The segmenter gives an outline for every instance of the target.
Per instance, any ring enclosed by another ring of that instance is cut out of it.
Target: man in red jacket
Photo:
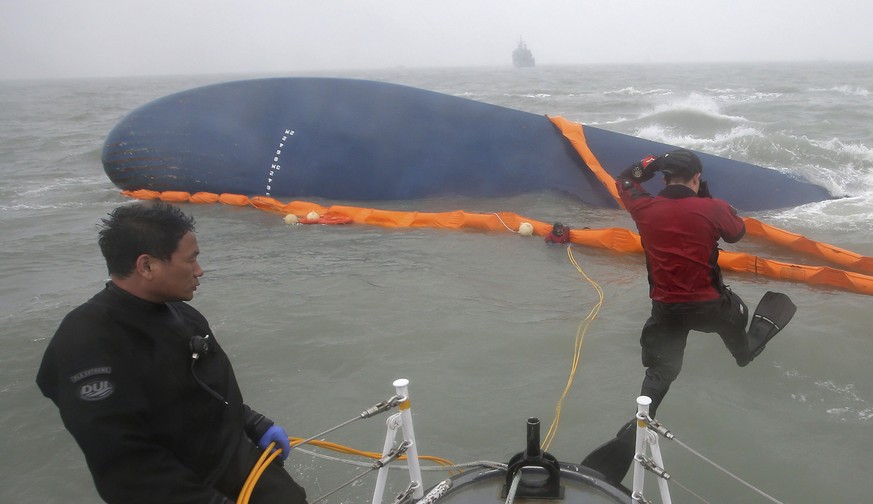
[[[739,241],[745,233],[744,222],[726,201],[710,197],[706,183],[701,180],[702,168],[699,158],[689,150],[674,150],[659,158],[650,157],[627,169],[617,179],[617,186],[623,203],[636,224],[644,247],[652,302],[652,314],[643,327],[641,339],[643,365],[647,368],[640,395],[651,397],[650,415],[654,416],[661,401],[681,369],[686,340],[690,330],[719,334],[726,346],[741,366],[750,360],[744,334],[749,312],[742,300],[724,285],[718,263],[718,240],[733,243]],[[666,186],[656,197],[647,193],[640,183],[653,177],[656,170],[663,173]]]
[[[564,225],[559,222],[555,222],[549,234],[544,237],[544,241],[549,244],[553,243],[560,244],[565,244],[571,241],[569,226]]]
[[[640,394],[652,398],[649,413],[654,419],[659,405],[681,370],[687,338],[691,330],[719,335],[739,366],[745,366],[763,350],[764,346],[793,316],[795,307],[785,294],[768,292],[760,303],[747,333],[748,311],[744,302],[724,284],[718,263],[720,239],[730,243],[738,242],[745,233],[745,225],[735,209],[725,201],[711,197],[706,182],[701,179],[702,165],[698,155],[680,148],[658,157],[650,156],[624,170],[615,180],[622,202],[637,225],[645,253],[652,304],[651,316],[644,324],[641,336],[642,362],[646,370]],[[630,466],[634,455],[634,422],[628,422],[614,439],[592,452],[582,463],[601,471],[611,482],[620,483]],[[643,188],[642,183],[653,178],[657,170],[664,174],[665,188],[654,197]]]

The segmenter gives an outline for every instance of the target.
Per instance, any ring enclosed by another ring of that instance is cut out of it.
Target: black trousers
[[[301,486],[297,484],[279,463],[278,456],[267,468],[258,480],[251,495],[250,504],[306,504],[306,492]],[[245,481],[263,452],[243,434],[233,458],[214,486],[219,491],[228,497],[232,501],[236,500]]]
[[[748,319],[748,309],[741,299],[727,288],[719,300],[696,303],[661,303],[653,301],[651,316],[644,325],[640,341],[642,349],[642,364],[647,368],[641,389],[641,395],[651,397],[650,416],[655,417],[657,409],[670,387],[681,371],[688,334],[692,330],[707,333],[717,333],[733,356],[739,361],[747,355],[746,326]]]

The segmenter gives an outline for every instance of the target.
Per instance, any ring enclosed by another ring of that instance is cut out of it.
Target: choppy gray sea
[[[353,417],[372,404],[392,395],[394,378],[409,378],[419,452],[456,461],[503,461],[524,448],[525,420],[535,415],[548,427],[569,376],[578,328],[599,299],[596,291],[572,266],[564,248],[546,246],[540,238],[431,229],[390,229],[362,226],[288,226],[277,216],[249,208],[185,205],[196,218],[205,276],[193,304],[206,315],[232,360],[248,403],[287,426],[290,434],[306,438]],[[103,138],[125,113],[160,96],[208,83],[256,75],[0,82],[0,420],[0,502],[99,503],[80,451],[62,425],[54,406],[38,392],[33,380],[45,345],[62,317],[101,288],[107,276],[96,242],[96,223],[114,207],[128,202],[103,174],[100,159]],[[792,172],[822,185],[842,199],[750,215],[788,230],[867,255],[873,254],[873,64],[590,66],[419,70],[401,69],[319,75],[363,78],[400,83],[579,122]],[[873,299],[869,296],[728,272],[725,280],[753,307],[767,289],[788,293],[799,307],[793,321],[748,368],[738,369],[716,335],[696,334],[689,340],[684,369],[659,411],[661,420],[685,443],[779,501],[795,503],[870,501],[873,445]],[[579,247],[573,252],[583,271],[604,289],[603,308],[587,329],[579,363],[550,451],[560,460],[576,462],[615,431],[633,410],[642,375],[637,338],[649,308],[642,257]],[[559,220],[575,227],[633,227],[623,211],[588,208],[562,194],[535,193],[509,198],[478,200],[448,197],[365,206],[426,211],[512,211],[544,222]],[[769,501],[673,443],[661,445],[667,467],[675,480],[714,504]],[[298,452],[285,465],[314,499],[346,481],[361,469]],[[353,423],[327,439],[361,449],[380,451],[386,433],[382,418]],[[749,237],[732,248],[790,262],[808,259]],[[364,503],[371,500],[373,477],[330,497],[329,502]],[[701,502],[675,485],[673,502]],[[392,476],[390,492],[405,489],[401,472]],[[446,474],[427,472],[426,485],[440,481]]]

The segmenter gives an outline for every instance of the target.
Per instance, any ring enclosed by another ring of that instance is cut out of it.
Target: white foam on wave
[[[805,136],[786,136],[794,144],[781,147],[796,160],[792,165],[793,170],[812,182],[824,186],[835,196],[873,196],[873,148],[860,143],[848,143],[836,138],[825,140],[811,139]]]
[[[69,190],[73,188],[82,188],[107,185],[107,177],[94,175],[89,177],[70,177],[51,179],[48,181],[29,181],[21,186],[17,193],[20,197],[25,198],[38,197],[47,194],[62,190]]]
[[[651,113],[645,115],[651,116],[665,113],[666,112],[690,112],[698,114],[702,114],[716,119],[740,122],[747,122],[746,118],[739,116],[735,116],[723,114],[718,101],[716,98],[693,92],[686,96],[656,106]]]
[[[503,96],[507,98],[514,99],[520,98],[533,99],[551,99],[553,94],[545,93],[504,93]]]
[[[828,140],[808,140],[812,145],[835,153],[839,155],[844,155],[849,156],[863,162],[869,163],[873,169],[873,148],[860,143],[846,143],[837,138]]]
[[[673,94],[673,91],[666,89],[659,88],[647,90],[639,90],[632,86],[630,86],[614,91],[605,91],[604,94],[607,95],[639,96],[656,96]]]
[[[610,120],[602,121],[590,120],[592,121],[586,121],[585,124],[593,126],[604,125],[619,124],[624,123],[632,119],[627,117],[621,116]]]
[[[43,182],[38,180],[29,180],[17,185],[4,199],[0,207],[0,211],[11,212],[53,210],[79,208],[85,205],[94,205],[94,198],[85,198],[81,200],[71,201],[67,198],[69,194],[85,195],[89,194],[96,195],[98,199],[106,191],[113,191],[113,187],[106,177],[97,175],[85,177],[65,177]]]
[[[720,156],[741,157],[746,154],[748,144],[752,138],[763,138],[763,132],[751,126],[737,126],[724,133],[717,133],[711,138],[701,137],[690,134],[679,133],[675,129],[656,124],[643,127],[635,131],[632,135],[650,140],[700,151]]]
[[[694,132],[686,132],[658,123],[640,127],[630,134],[657,142],[685,147],[719,156],[745,160],[805,179],[828,190],[836,199],[813,203],[775,213],[772,218],[787,222],[815,223],[816,227],[853,231],[873,232],[873,148],[858,142],[845,142],[837,138],[818,140],[802,136],[766,133],[747,122],[709,136],[700,136]],[[690,101],[694,109],[717,113],[712,101]]]
[[[835,138],[828,140],[816,140],[804,137],[787,137],[795,142],[792,154],[796,160],[787,170],[815,184],[826,188],[836,199],[817,202],[785,210],[776,214],[774,218],[790,221],[794,220],[823,229],[873,233],[873,148],[859,143],[847,143]]]
[[[749,88],[741,88],[737,89],[733,88],[713,88],[707,87],[703,88],[708,92],[718,95],[729,95],[745,93],[749,92]]]
[[[720,100],[726,102],[740,103],[762,101],[770,101],[780,98],[784,94],[777,92],[766,92],[756,91],[752,89],[744,88],[735,89],[731,88],[706,88],[706,91],[711,93]]]
[[[829,231],[856,232],[868,233],[873,232],[873,194],[843,197],[837,199],[821,201],[782,210],[774,213],[768,217],[768,221],[782,222],[784,227],[791,228],[795,222],[807,227],[812,227]]]
[[[854,96],[865,97],[870,96],[870,91],[864,87],[849,85],[840,85],[827,88],[810,88],[808,92],[831,92],[849,96]]]
[[[100,203],[96,203],[92,201],[66,201],[58,203],[17,203],[6,205],[0,203],[0,212],[26,212],[50,210],[66,210],[91,207],[100,206],[105,206],[110,208],[118,206],[118,202],[110,201]]]
[[[854,383],[843,383],[835,380],[821,379],[817,380],[805,374],[794,368],[785,368],[784,363],[778,362],[774,365],[781,370],[788,380],[802,384],[803,392],[795,392],[791,394],[791,398],[800,403],[809,404],[818,408],[824,408],[825,413],[843,421],[852,421],[867,422],[873,419],[873,408],[858,390]]]

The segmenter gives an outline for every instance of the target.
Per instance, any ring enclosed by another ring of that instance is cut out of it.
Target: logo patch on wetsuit
[[[97,375],[111,374],[112,368],[110,367],[96,367],[76,373],[69,378],[72,383],[76,383],[86,378]]]
[[[114,385],[110,380],[103,378],[85,382],[80,385],[78,391],[79,398],[85,401],[97,401],[105,399],[112,395],[114,391]]]

